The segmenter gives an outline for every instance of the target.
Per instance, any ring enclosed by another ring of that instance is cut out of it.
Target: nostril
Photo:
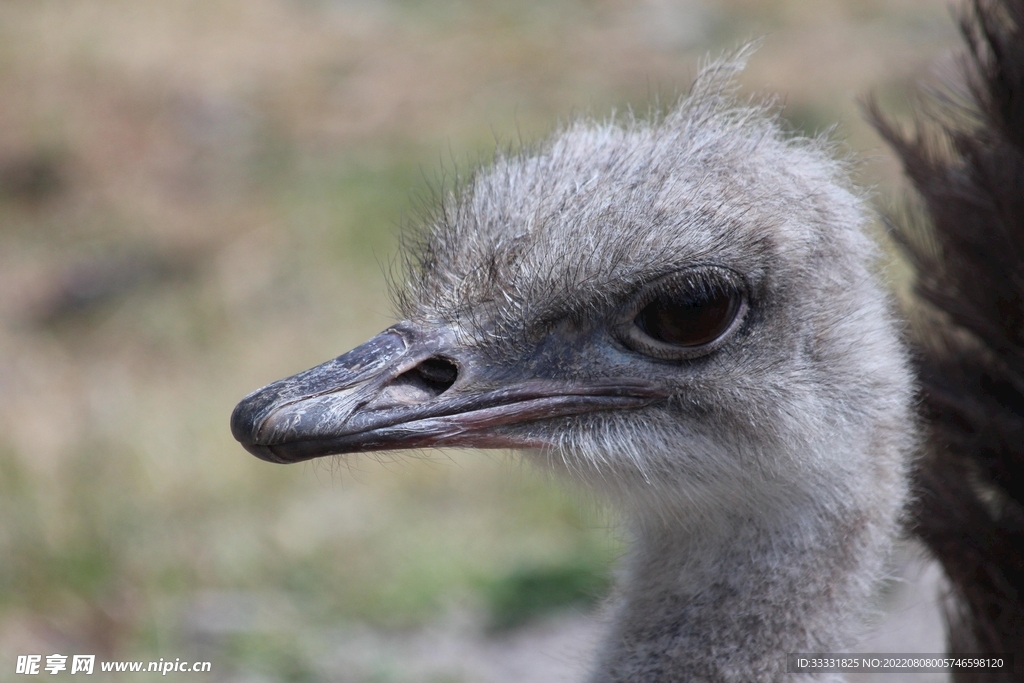
[[[458,376],[458,368],[453,362],[441,357],[432,357],[425,360],[415,367],[403,374],[398,379],[418,386],[436,396],[445,392],[454,384]]]

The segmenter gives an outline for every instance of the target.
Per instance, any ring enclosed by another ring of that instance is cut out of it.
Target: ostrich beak
[[[232,412],[231,427],[234,437],[253,455],[272,462],[291,463],[327,455],[414,448],[454,446],[491,448],[544,447],[548,442],[522,426],[538,420],[602,410],[642,407],[665,394],[650,382],[635,379],[579,381],[537,376],[522,365],[512,368],[496,365],[457,343],[454,333],[445,328],[425,328],[406,322],[392,327],[362,345],[326,363],[271,384],[245,397]]]

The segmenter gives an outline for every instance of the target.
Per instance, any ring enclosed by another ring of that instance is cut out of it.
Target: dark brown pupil
[[[690,294],[679,296],[661,295],[639,312],[634,323],[655,340],[668,344],[684,347],[700,346],[714,341],[726,331],[733,320],[739,305],[739,297],[733,292],[717,288],[702,294]]]

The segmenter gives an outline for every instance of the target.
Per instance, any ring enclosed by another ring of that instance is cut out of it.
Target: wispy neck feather
[[[760,518],[738,515],[701,534],[665,523],[637,528],[636,540],[616,610],[615,626],[605,645],[593,682],[734,681],[738,683],[785,680],[786,653],[842,652],[858,631],[890,547],[893,530],[892,517],[877,510],[850,508],[837,518],[828,518],[815,509],[791,509],[785,519],[769,514]]]
[[[795,482],[775,496],[757,496],[758,505],[731,504],[704,509],[699,525],[694,520],[654,514],[653,510],[634,509],[634,542],[616,604],[613,630],[604,644],[592,683],[702,681],[754,682],[796,680],[842,680],[835,676],[786,675],[787,653],[843,652],[859,635],[898,530],[906,492],[903,474],[906,448],[906,425],[888,419],[863,440],[863,447],[844,452],[847,467],[839,468],[827,490],[818,476]],[[832,460],[836,453],[810,453],[803,456],[824,461]]]

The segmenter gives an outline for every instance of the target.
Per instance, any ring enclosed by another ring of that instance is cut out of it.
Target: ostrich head
[[[763,508],[763,497],[792,495],[794,480],[812,486],[841,479],[853,450],[867,438],[891,440],[907,420],[908,373],[887,306],[871,271],[876,249],[866,234],[863,204],[822,142],[786,136],[762,106],[738,106],[731,98],[733,62],[706,68],[687,97],[666,116],[652,122],[575,122],[535,149],[500,158],[455,194],[445,197],[424,233],[406,244],[411,276],[398,298],[404,321],[340,358],[255,392],[239,404],[231,420],[234,434],[253,454],[274,462],[292,462],[330,454],[436,446],[513,447],[636,502],[680,511],[713,505]]]

